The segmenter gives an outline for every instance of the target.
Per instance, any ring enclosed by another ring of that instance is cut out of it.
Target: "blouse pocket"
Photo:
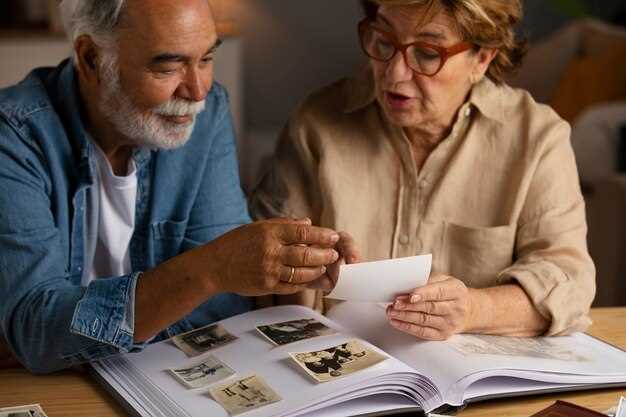
[[[470,287],[479,288],[496,285],[496,280],[499,273],[513,264],[516,230],[515,225],[510,225],[495,227],[469,227],[451,223],[445,223],[444,244],[444,251],[448,258],[448,267],[450,275],[462,280]]]
[[[154,265],[157,265],[179,254],[185,237],[188,220],[183,221],[164,221],[152,223],[150,229],[152,237]]]

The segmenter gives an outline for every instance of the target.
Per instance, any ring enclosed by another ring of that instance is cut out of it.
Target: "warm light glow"
[[[210,1],[217,24],[219,34],[230,35],[239,31],[239,12],[240,2],[236,0],[208,0]]]

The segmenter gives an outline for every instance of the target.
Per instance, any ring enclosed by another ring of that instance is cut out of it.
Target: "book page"
[[[551,338],[536,338],[512,337],[485,335],[456,335],[449,340],[450,344],[458,351],[465,356],[476,355],[499,355],[536,358],[541,359],[551,359],[574,362],[588,361],[589,359],[568,346],[564,346]]]
[[[343,302],[328,311],[329,318],[352,330],[358,336],[369,341],[431,379],[451,405],[462,405],[466,388],[483,379],[498,376],[507,377],[511,380],[521,378],[553,384],[570,384],[610,382],[626,381],[626,354],[620,350],[584,334],[575,334],[571,336],[544,338],[533,338],[522,340],[470,335],[457,335],[447,341],[439,342],[419,340],[390,326],[387,320],[384,307],[369,303]],[[501,391],[506,392],[508,387],[502,386]],[[489,347],[487,340],[494,343]]]
[[[237,374],[216,384],[220,385],[252,375],[262,379],[267,386],[281,399],[250,412],[251,415],[282,416],[301,410],[300,415],[308,409],[321,408],[365,395],[387,390],[393,384],[419,385],[418,381],[408,366],[386,354],[367,342],[361,342],[370,349],[384,356],[384,360],[340,378],[323,383],[316,382],[294,362],[288,353],[320,350],[350,342],[351,338],[342,332],[342,328],[312,310],[303,307],[283,306],[251,312],[219,322],[230,333],[238,339],[193,358],[189,358],[186,353],[179,349],[170,340],[150,345],[143,352],[125,355],[115,359],[99,361],[104,367],[93,366],[108,377],[129,397],[143,397],[140,405],[148,411],[141,415],[178,416],[175,411],[167,412],[168,406],[164,403],[168,398],[191,417],[228,416],[227,411],[211,398],[210,391],[217,385],[211,385],[201,388],[189,389],[171,374],[170,369],[182,369],[198,363],[209,357],[214,357]],[[278,346],[258,331],[257,327],[293,320],[315,319],[334,331],[314,338],[293,342],[283,346]],[[150,402],[155,402],[155,408],[151,413]],[[395,382],[393,375],[401,375]],[[233,408],[239,410],[237,403]]]

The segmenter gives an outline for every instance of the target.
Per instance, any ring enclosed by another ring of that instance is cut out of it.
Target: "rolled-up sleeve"
[[[498,281],[502,283],[516,281],[521,285],[540,313],[552,322],[546,335],[560,335],[584,330],[590,325],[589,310],[595,294],[595,267],[588,253],[586,239],[587,230],[584,201],[580,189],[575,159],[570,143],[570,129],[566,122],[559,121],[541,133],[542,140],[538,141],[526,197],[519,219],[517,230],[514,264],[499,275]]]
[[[127,276],[96,280],[92,281],[76,306],[72,319],[70,331],[74,334],[84,336],[99,342],[108,344],[122,351],[132,351],[144,345],[134,343],[134,305],[136,284],[140,273],[134,273]],[[90,360],[90,357],[86,357],[82,360]]]

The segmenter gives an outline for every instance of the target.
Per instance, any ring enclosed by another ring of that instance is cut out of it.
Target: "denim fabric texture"
[[[64,61],[58,67],[36,69],[17,85],[0,90],[0,333],[22,364],[35,373],[47,373],[119,353],[140,351],[146,345],[133,343],[135,287],[141,273],[176,255],[215,239],[226,232],[250,221],[244,196],[240,186],[234,135],[226,90],[215,82],[206,99],[206,110],[198,115],[194,131],[189,141],[179,149],[169,151],[137,149],[133,156],[137,167],[138,181],[135,230],[130,245],[132,274],[118,277],[98,278],[85,288],[80,286],[82,274],[91,267],[85,263],[86,192],[93,186],[96,173],[95,149],[84,126],[75,71],[70,61]],[[224,292],[211,298],[186,317],[160,333],[152,342],[250,310],[253,302],[248,298]]]

